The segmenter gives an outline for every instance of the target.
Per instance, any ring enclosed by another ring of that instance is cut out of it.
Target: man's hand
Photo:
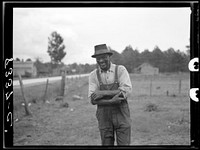
[[[93,94],[92,92],[91,98],[94,100],[96,100],[102,98],[104,96],[104,92],[99,90],[96,90]]]
[[[122,96],[122,92],[119,92],[114,96],[110,99],[105,99],[101,97],[106,96],[104,95],[109,94],[103,91],[97,91],[95,92],[91,95],[91,103],[94,105],[108,105],[119,104],[122,102],[120,101],[127,100],[123,97],[120,96]]]
[[[126,99],[121,97],[120,97],[122,93],[120,92],[114,96],[111,100],[113,103],[122,103],[120,102]]]

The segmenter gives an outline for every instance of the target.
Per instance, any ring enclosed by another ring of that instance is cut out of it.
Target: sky
[[[50,57],[47,52],[48,42],[48,38],[53,31],[55,31],[63,37],[64,41],[66,55],[62,61],[63,63],[67,64],[78,63],[85,64],[87,63],[92,64],[97,63],[95,59],[90,56],[94,54],[94,46],[100,44],[106,44],[114,50],[120,53],[124,50],[126,46],[131,45],[133,49],[137,49],[140,53],[146,49],[152,51],[156,45],[163,51],[164,51],[172,47],[176,50],[186,52],[186,45],[189,45],[190,33],[190,15],[191,11],[189,7],[156,8],[120,7],[78,7],[69,8],[62,7],[64,8],[13,8],[13,58],[27,59],[31,58],[34,62],[37,57],[44,62],[50,62]]]

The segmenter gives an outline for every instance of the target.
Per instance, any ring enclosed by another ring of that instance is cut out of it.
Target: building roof
[[[15,61],[14,59],[13,63],[13,67],[14,69],[21,68],[32,68],[34,66],[34,62],[30,61],[24,61],[26,62],[19,61]]]

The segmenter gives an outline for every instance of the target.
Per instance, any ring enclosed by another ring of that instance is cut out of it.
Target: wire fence
[[[67,77],[63,88],[63,83],[62,85],[63,80],[58,80],[51,83],[50,84],[48,80],[45,82],[31,86],[25,86],[23,90],[24,96],[22,93],[20,88],[14,90],[14,102],[13,100],[14,108],[14,113],[17,112],[21,115],[25,114],[24,110],[25,104],[24,99],[28,100],[27,101],[26,105],[36,104],[40,105],[45,102],[54,102],[57,97],[60,93],[64,93],[62,96],[70,95],[71,97],[75,94],[79,96],[83,95],[87,96],[88,88],[88,77],[86,76],[84,77],[79,77],[68,79]],[[130,99],[136,97],[144,96],[148,97],[159,96],[161,97],[166,96],[172,97],[183,96],[189,96],[190,82],[189,74],[182,74],[162,75],[162,74],[154,76],[140,75],[134,74],[130,74],[130,78],[132,83],[132,91]]]
[[[145,96],[143,95],[150,96],[187,96],[189,93],[190,85],[190,81],[189,74],[185,74],[169,75],[158,75],[154,76],[138,75],[133,75],[132,73],[131,78],[131,80],[133,88],[132,95],[135,96]]]

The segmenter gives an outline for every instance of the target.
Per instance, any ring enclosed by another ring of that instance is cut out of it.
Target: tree
[[[168,50],[164,52],[164,54],[166,59],[165,63],[166,61],[166,70],[164,71],[173,72],[179,72],[179,71],[183,72],[187,72],[188,70],[187,65],[189,62],[189,60],[187,54],[184,53],[179,50],[176,50],[176,52],[173,48],[169,48]]]
[[[166,68],[165,62],[165,58],[163,54],[163,53],[158,46],[155,46],[152,52],[152,56],[151,63],[154,67],[158,67],[161,72],[165,71],[165,66]]]
[[[48,37],[48,51],[47,51],[49,54],[51,59],[51,63],[54,64],[60,64],[62,59],[65,57],[66,53],[65,51],[64,53],[65,45],[63,43],[64,39],[62,38],[60,34],[59,34],[55,31],[51,33],[50,37]]]
[[[191,57],[190,56],[190,45],[186,45],[187,50],[186,51],[187,56]]]
[[[16,61],[20,61],[20,59],[18,58],[16,58]]]
[[[186,54],[185,54],[179,50],[178,49],[173,57],[174,62],[173,60],[173,62],[175,65],[174,64],[175,70],[183,72],[183,71],[187,71],[188,70],[187,66],[189,62],[187,62],[187,59]]]
[[[128,72],[133,72],[135,67],[136,67],[138,66],[140,62],[139,57],[139,53],[137,49],[135,50],[134,51],[131,45],[127,46],[126,46],[124,50],[122,52],[123,60],[124,58],[123,65],[127,68]]]
[[[36,58],[35,59],[34,65],[37,67],[41,66],[43,64],[41,58],[38,57]]]
[[[43,75],[50,75],[52,72],[51,63],[50,62],[44,63],[43,62],[41,58],[40,57],[36,57],[35,60],[34,64],[37,69],[37,74],[38,76]]]
[[[123,64],[123,59],[121,54],[114,50],[110,47],[108,45],[108,49],[114,54],[111,56],[111,60],[114,64],[121,65]]]
[[[27,59],[25,60],[27,61],[33,61],[29,58]]]
[[[171,48],[167,48],[169,49],[163,52],[165,57],[164,66],[165,66],[164,69],[165,67],[165,72],[174,72],[175,69],[172,67],[174,67],[173,60],[174,62],[173,57],[175,53],[176,53],[174,49],[175,48],[169,47]]]
[[[144,63],[151,63],[151,56],[152,58],[151,54],[152,55],[150,51],[147,49],[144,50],[144,51],[140,53],[140,56],[141,64]]]

